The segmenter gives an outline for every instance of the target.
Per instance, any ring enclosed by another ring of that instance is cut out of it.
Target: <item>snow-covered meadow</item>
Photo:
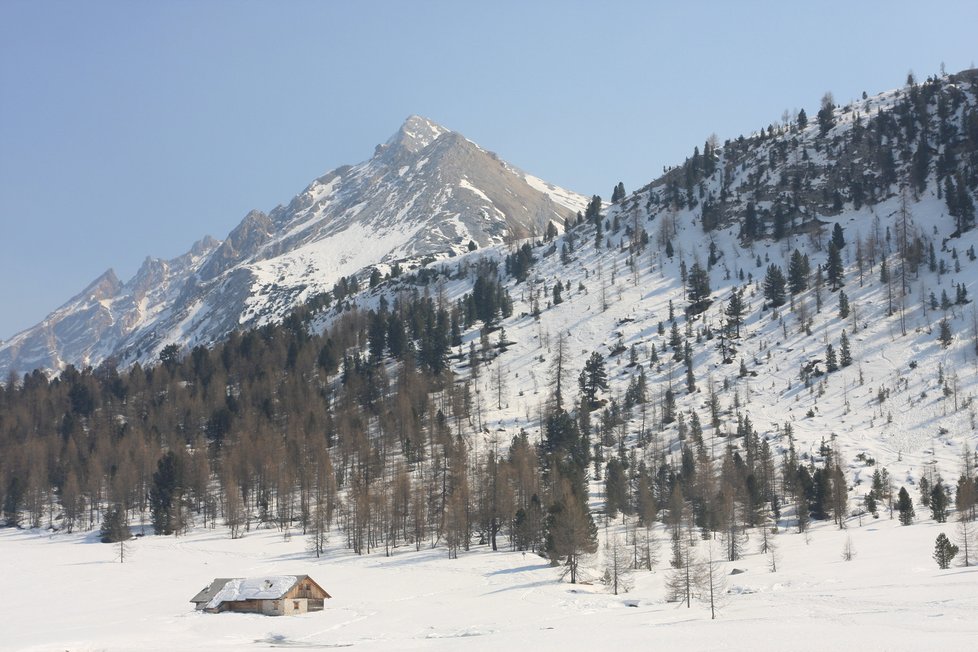
[[[55,534],[34,530],[0,530],[0,611],[3,623],[0,648],[13,650],[248,649],[275,647],[359,647],[378,650],[439,649],[606,649],[610,646],[652,646],[662,649],[766,649],[970,650],[978,639],[978,566],[939,570],[931,557],[935,538],[941,530],[953,538],[955,526],[924,520],[905,528],[882,512],[880,519],[852,520],[843,532],[828,523],[816,524],[808,537],[788,531],[778,535],[777,572],[770,572],[770,556],[757,553],[758,537],[753,533],[745,558],[722,566],[726,587],[717,619],[711,622],[708,604],[694,602],[691,607],[665,601],[664,579],[668,572],[668,538],[660,532],[660,560],[654,572],[635,571],[633,590],[617,596],[599,582],[600,551],[586,573],[593,583],[570,585],[540,557],[477,547],[450,561],[444,549],[397,549],[390,558],[378,553],[357,557],[335,543],[319,560],[307,552],[305,538],[297,533],[287,541],[278,530],[253,531],[241,540],[230,540],[225,529],[198,529],[185,537],[144,536],[131,542],[125,564],[118,561],[118,545],[97,543],[97,533]],[[325,611],[289,617],[195,612],[189,598],[215,577],[250,576],[306,572],[332,594]],[[850,562],[841,559],[847,535],[856,554]],[[698,554],[705,553],[707,542],[698,543]]]

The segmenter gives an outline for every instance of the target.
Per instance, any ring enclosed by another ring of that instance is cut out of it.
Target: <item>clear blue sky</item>
[[[455,130],[535,175],[582,193],[608,195],[620,179],[631,192],[681,160],[714,131],[723,140],[777,121],[785,109],[813,111],[827,89],[840,101],[902,85],[911,68],[919,77],[971,67],[978,58],[978,2],[636,2],[288,1],[49,2],[41,0],[1,0],[0,5],[0,339],[37,322],[110,266],[126,281],[147,255],[169,258],[180,254],[205,233],[222,239],[250,208],[270,210],[333,166],[365,160],[411,113],[421,114]]]

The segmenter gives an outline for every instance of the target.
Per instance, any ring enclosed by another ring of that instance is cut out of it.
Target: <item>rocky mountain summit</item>
[[[112,356],[122,362],[154,360],[164,346],[177,343],[181,348],[214,342],[235,328],[254,326],[280,317],[312,296],[330,290],[339,278],[370,275],[370,267],[386,274],[396,263],[410,269],[425,258],[454,256],[474,244],[483,247],[543,233],[550,223],[560,227],[587,203],[585,199],[525,173],[458,134],[419,116],[411,116],[366,162],[337,168],[317,179],[289,202],[268,212],[251,210],[223,242],[207,237],[196,243],[189,252],[170,261],[148,258],[133,278],[122,283],[110,269],[40,323],[0,344],[0,374],[41,369],[56,371],[67,365],[95,365]]]

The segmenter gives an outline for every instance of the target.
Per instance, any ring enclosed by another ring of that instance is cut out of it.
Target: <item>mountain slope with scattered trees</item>
[[[974,207],[978,181],[978,72],[933,78],[838,108],[827,95],[813,121],[803,115],[723,145],[711,140],[682,165],[632,195],[616,185],[609,205],[596,196],[577,216],[539,238],[473,250],[402,273],[343,279],[278,322],[234,333],[211,348],[166,346],[155,364],[66,369],[54,380],[39,371],[10,379],[0,394],[0,499],[8,525],[97,529],[110,514],[131,524],[148,521],[159,535],[179,534],[194,526],[220,527],[236,538],[259,526],[308,535],[312,553],[320,554],[331,535],[358,553],[439,546],[452,558],[475,544],[541,553],[577,581],[599,551],[616,583],[623,558],[631,568],[669,568],[662,581],[673,601],[704,594],[713,566],[698,559],[697,539],[714,539],[728,562],[756,550],[774,557],[776,533],[807,531],[814,520],[845,528],[875,518],[958,520],[974,564],[978,365]],[[615,550],[609,525],[624,536],[627,554]],[[938,564],[949,560],[950,549],[941,542]]]

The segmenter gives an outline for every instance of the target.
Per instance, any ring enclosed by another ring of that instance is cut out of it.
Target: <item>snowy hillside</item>
[[[661,412],[668,387],[675,393],[677,415],[698,414],[708,425],[711,393],[721,406],[719,428],[704,427],[716,453],[736,431],[738,414],[746,417],[780,452],[788,449],[785,426],[790,426],[799,456],[817,460],[823,441],[842,455],[854,490],[864,492],[876,464],[888,467],[896,483],[957,479],[963,450],[978,450],[978,313],[971,299],[978,292],[977,229],[951,238],[957,227],[932,164],[922,189],[901,191],[898,182],[876,192],[875,202],[858,206],[844,198],[835,215],[820,214],[803,201],[797,205],[796,220],[779,242],[768,236],[744,242],[742,218],[704,233],[701,201],[682,207],[667,201],[668,176],[607,208],[597,249],[594,224],[586,223],[532,252],[538,260],[525,282],[510,278],[505,285],[514,298],[513,316],[499,322],[509,344],[491,363],[503,369],[481,373],[476,385],[487,428],[508,432],[521,428],[541,435],[541,405],[548,400],[553,381],[551,368],[558,335],[566,338],[571,360],[567,377],[574,384],[590,352],[599,352],[607,361],[610,388],[601,395],[621,407],[641,364],[651,396],[647,415],[632,414],[624,427],[630,448],[638,444],[644,456],[679,452],[679,421],[663,427]],[[814,123],[805,128],[786,124],[781,134],[742,145],[735,174],[722,174],[727,154],[719,149],[715,173],[699,181],[694,196],[718,197],[727,186],[730,205],[744,208],[757,189],[745,188],[745,179],[762,175],[776,185],[783,169],[765,165],[783,141],[813,153],[827,148]],[[805,290],[786,294],[785,306],[765,308],[764,285],[767,268],[776,264],[787,277],[795,249],[811,261]],[[456,281],[458,270],[485,256],[504,257],[512,248],[495,253],[479,251],[434,267],[445,271],[440,291],[452,301],[471,290],[471,277]],[[708,271],[711,304],[701,314],[683,315],[690,302],[684,277],[696,263]],[[942,87],[962,96],[956,122],[978,123],[978,86],[974,73]],[[840,290],[832,291],[826,275],[829,240],[836,224],[842,229],[844,277]],[[686,368],[670,344],[670,304],[682,338],[692,345],[695,390],[688,390]],[[909,91],[904,89],[867,98],[858,105],[885,117]],[[725,336],[729,300],[736,289],[746,304],[739,337]],[[826,374],[826,346],[831,345],[838,356],[844,331],[849,342],[852,363]],[[846,108],[828,136],[843,143],[856,120],[854,108]],[[917,252],[918,261],[901,259],[902,233]],[[462,353],[481,340],[477,329],[463,335]],[[940,322],[946,319],[953,338],[946,347],[939,340]],[[497,409],[497,375],[504,376],[504,409]],[[464,355],[454,366],[462,379],[470,375]],[[384,286],[359,303],[373,309]],[[552,305],[553,286],[562,283],[562,304]],[[808,172],[813,186],[830,183],[815,172]],[[847,295],[847,316],[840,315],[840,293]],[[646,431],[661,431],[652,443],[642,442]],[[832,162],[822,155],[823,174],[831,174]],[[387,295],[392,301],[403,286],[395,283]],[[795,163],[789,156],[782,165],[790,171]],[[812,205],[818,206],[824,193],[817,192]],[[765,202],[756,201],[758,213],[765,212]],[[885,263],[888,282],[879,280]],[[640,245],[643,230],[650,244]]]
[[[519,176],[551,214],[563,205],[578,214],[537,236],[499,244],[490,224],[486,246],[468,250],[475,227],[441,213],[446,232],[405,217],[422,198],[483,197],[501,207],[496,185],[459,178],[432,196],[421,181],[394,182],[436,159],[443,144],[453,160],[485,153],[429,123],[413,119],[367,164],[330,173],[284,209],[250,215],[224,243],[204,243],[190,263],[195,279],[214,278],[214,296],[235,295],[254,328],[186,352],[198,339],[174,340],[157,366],[67,371],[54,382],[37,373],[0,392],[0,500],[7,523],[30,529],[0,531],[0,564],[29,600],[0,602],[16,619],[14,646],[171,647],[371,644],[384,649],[467,646],[601,647],[611,631],[616,642],[763,649],[840,647],[968,649],[974,638],[978,436],[978,227],[978,72],[968,70],[836,107],[828,97],[819,112],[722,144],[713,139],[681,165],[629,196],[616,187],[614,202],[584,201],[526,175]],[[308,573],[334,596],[324,612],[280,623],[255,616],[219,618],[194,613],[185,601],[214,577]],[[39,634],[28,623],[38,590],[58,575],[87,587],[129,621],[141,610],[173,635],[165,644],[133,626],[87,630],[96,601],[71,605],[59,626]],[[363,182],[366,169],[381,170],[375,220],[343,222],[368,210],[341,190]],[[159,315],[196,333],[224,313],[191,301],[194,316]],[[374,266],[371,283],[349,281],[300,289],[298,282]],[[75,299],[78,306],[111,301],[120,283],[110,275]],[[120,545],[96,545],[98,529],[128,542],[134,558],[109,567]],[[460,247],[419,262],[421,235]],[[931,557],[943,532],[962,548],[954,560]],[[160,586],[132,602],[119,586]],[[38,584],[35,568],[56,557]],[[128,540],[126,524],[148,535]],[[498,162],[499,175],[520,174]]]
[[[359,276],[364,283],[372,268],[388,271],[395,262],[411,269],[424,259],[451,256],[466,250],[470,241],[485,247],[511,239],[542,234],[551,223],[559,227],[585,205],[585,199],[518,170],[461,136],[419,116],[411,116],[391,139],[379,146],[370,161],[336,169],[316,180],[289,203],[267,213],[252,210],[222,243],[206,237],[185,255],[170,261],[148,258],[135,277],[122,284],[111,270],[36,326],[0,344],[0,374],[41,369],[57,371],[70,364],[80,368],[114,357],[123,363],[155,361],[162,347],[174,343],[185,350],[221,339],[232,329],[257,325],[285,316],[294,306],[331,289],[340,278]]]

